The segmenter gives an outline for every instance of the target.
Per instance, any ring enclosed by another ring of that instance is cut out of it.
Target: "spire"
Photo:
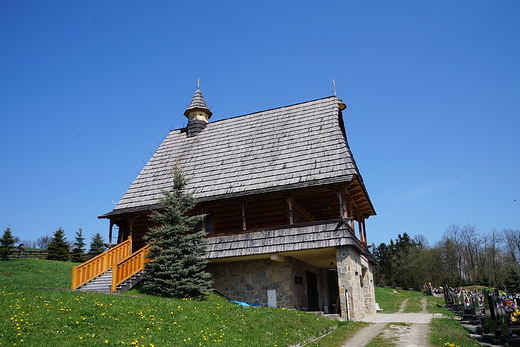
[[[199,86],[195,92],[191,102],[184,114],[186,117],[190,118],[190,115],[195,111],[201,111],[207,114],[206,121],[211,117],[212,113],[206,103],[200,90],[200,81],[198,81]]]
[[[212,114],[206,103],[200,90],[200,80],[198,80],[198,87],[194,94],[194,95],[190,104],[184,113],[184,115],[188,118],[188,122],[187,129],[188,137],[194,136],[201,132],[205,128],[208,121]]]

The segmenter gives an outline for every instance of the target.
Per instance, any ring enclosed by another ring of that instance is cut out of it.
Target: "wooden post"
[[[109,241],[108,243],[110,248],[112,245],[112,239],[113,227],[114,223],[112,219],[110,219],[109,234]]]
[[[345,218],[345,211],[343,195],[342,188],[340,187],[337,192],[337,193],[339,200],[340,216],[341,218]]]
[[[137,215],[130,219],[129,233],[128,238],[131,240],[133,236],[133,225],[138,217],[138,215]],[[130,254],[133,253],[132,243],[131,245],[130,243]]]
[[[245,231],[246,229],[246,216],[245,212],[247,207],[247,203],[245,202],[241,202],[242,220],[242,230]]]
[[[366,228],[365,219],[363,219],[362,224],[363,229],[364,241],[366,247],[368,246],[367,241]]]
[[[359,239],[363,245],[365,243],[364,241],[363,234],[362,225],[360,221],[358,221],[359,235]]]
[[[289,223],[290,225],[294,224],[293,209],[292,203],[293,199],[293,197],[292,196],[288,196],[286,199],[288,204],[289,212]]]
[[[349,209],[351,212],[352,217],[354,215],[353,212],[353,206],[352,201],[353,200],[349,199]],[[355,229],[354,219],[352,218],[350,222],[352,224],[350,225],[352,230],[354,231]]]

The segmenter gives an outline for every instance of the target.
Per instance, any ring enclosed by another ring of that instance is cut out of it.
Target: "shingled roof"
[[[212,122],[196,136],[188,137],[185,128],[171,131],[111,213],[104,214],[102,218],[125,213],[150,210],[158,207],[158,201],[162,196],[162,191],[172,187],[172,169],[178,162],[189,182],[187,187],[200,202],[322,185],[326,184],[350,182],[355,176],[369,199],[346,139],[341,112],[344,105],[339,98],[332,96],[325,98]]]
[[[207,105],[200,90],[201,89],[197,89],[194,95],[190,104],[186,110],[184,114],[185,115],[187,116],[191,110],[205,110],[208,114],[208,118],[210,118],[212,114]]]

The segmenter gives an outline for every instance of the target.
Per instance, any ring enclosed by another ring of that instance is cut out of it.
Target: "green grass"
[[[413,313],[422,311],[422,307],[421,300],[425,298],[427,299],[427,304],[426,308],[429,313],[440,313],[453,318],[454,314],[444,308],[444,298],[442,298],[427,296],[420,292],[414,291],[398,290],[387,288],[376,287],[375,290],[376,301],[383,310],[382,313],[396,313],[399,309],[403,301],[407,300],[407,304],[404,308],[404,313]]]
[[[33,259],[22,259],[0,262],[0,346],[30,346],[53,345],[62,347],[71,346],[202,346],[212,345],[233,346],[286,346],[310,341],[333,329],[339,323],[310,313],[282,309],[243,307],[233,304],[218,296],[212,296],[206,301],[198,301],[161,298],[152,296],[108,295],[54,289],[68,289],[71,281],[71,267],[75,264]],[[347,322],[342,324],[337,333],[350,333],[362,323]],[[323,344],[308,344],[322,346],[334,346]]]
[[[423,309],[422,306],[421,300],[425,298],[424,294],[420,292],[410,292],[406,305],[404,308],[403,313],[411,313],[422,312]]]
[[[403,301],[408,300],[404,309],[403,313],[408,313],[421,312],[422,310],[421,299],[424,299],[426,297],[423,293],[406,290],[397,290],[389,288],[383,288],[375,287],[376,300],[379,305],[383,310],[382,313],[396,313],[400,308]],[[432,296],[428,298],[433,299]]]
[[[481,345],[473,338],[469,337],[469,333],[458,321],[451,318],[441,318],[437,319],[433,319],[431,325],[431,332],[429,341],[432,346],[469,347],[477,347]]]
[[[385,288],[376,287],[375,290],[376,301],[379,305],[381,309],[383,309],[382,313],[395,313],[399,310],[401,305],[404,300],[409,299],[418,292],[415,292]],[[421,293],[419,293],[423,297],[425,296]]]

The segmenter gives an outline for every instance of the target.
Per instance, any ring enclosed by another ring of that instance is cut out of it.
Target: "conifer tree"
[[[207,261],[203,257],[206,252],[206,245],[203,238],[205,231],[195,231],[195,225],[203,219],[204,215],[194,215],[188,216],[187,214],[196,205],[196,200],[193,195],[185,192],[187,182],[180,169],[176,167],[173,171],[173,187],[171,192],[163,191],[163,197],[160,201],[164,212],[154,211],[150,219],[159,226],[150,229],[149,233],[143,237],[150,248],[148,258],[152,261],[147,264],[147,271],[142,289],[148,293],[163,296],[184,298],[205,299],[212,289],[211,275],[205,271]]]
[[[47,258],[49,260],[68,261],[70,258],[70,247],[66,239],[64,230],[60,226],[53,234],[47,248],[48,253]]]
[[[76,235],[75,240],[73,244],[74,248],[72,249],[71,260],[71,261],[76,262],[84,262],[85,260],[85,239],[83,236],[82,232],[82,228],[79,228],[79,231],[76,232]]]
[[[90,257],[93,257],[102,253],[106,250],[105,242],[103,238],[100,233],[97,233],[93,235],[91,239],[90,248],[88,253]]]
[[[15,243],[15,239],[12,234],[11,230],[12,229],[8,226],[4,231],[2,238],[0,238],[0,251],[1,259],[4,260],[9,260],[9,256],[13,247]]]

